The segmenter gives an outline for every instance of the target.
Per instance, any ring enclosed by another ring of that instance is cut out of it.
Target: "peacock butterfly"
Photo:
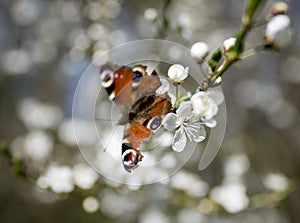
[[[102,85],[106,90],[111,100],[120,108],[122,115],[118,123],[118,124],[125,125],[121,154],[123,165],[126,171],[130,172],[137,167],[143,156],[140,151],[140,147],[144,140],[148,138],[158,130],[165,115],[171,111],[172,106],[170,98],[167,93],[160,95],[156,94],[156,90],[161,86],[161,82],[155,69],[150,75],[146,70],[147,66],[140,65],[132,67],[126,66],[119,67],[109,64],[101,66],[100,75]]]

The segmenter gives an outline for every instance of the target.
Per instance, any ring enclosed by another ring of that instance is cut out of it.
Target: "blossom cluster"
[[[173,107],[173,112],[167,114],[163,121],[164,128],[168,131],[174,132],[172,147],[173,150],[179,152],[183,151],[186,145],[188,140],[197,143],[203,141],[206,137],[205,126],[211,128],[215,127],[217,125],[217,121],[213,118],[218,112],[219,108],[217,107],[223,102],[224,98],[222,93],[218,91],[210,91],[206,92],[202,91],[196,91],[193,95],[189,95],[180,97],[179,98],[177,94]],[[168,72],[169,79],[173,82],[176,88],[178,84],[183,83],[188,76],[188,72],[189,68],[187,66],[186,68],[180,64],[175,64],[170,66]]]
[[[244,52],[240,45],[241,37],[237,36],[228,38],[224,41],[222,47],[214,51],[208,61],[205,61],[209,54],[209,46],[204,42],[197,42],[193,44],[190,50],[191,57],[195,59],[200,66],[201,70],[203,71],[202,67],[203,63],[208,65],[208,70],[204,72],[207,77],[200,85],[196,93],[186,96],[181,97],[177,94],[172,113],[166,115],[164,122],[164,126],[166,130],[174,132],[172,147],[175,151],[181,152],[186,145],[188,139],[195,142],[200,142],[204,140],[206,136],[205,130],[205,126],[211,128],[215,127],[217,123],[214,117],[218,112],[218,107],[223,101],[223,95],[217,91],[206,91],[211,87],[215,87],[220,85],[222,81],[222,73],[235,61],[243,59],[256,53],[258,49],[279,49],[286,46],[291,40],[291,19],[286,15],[288,10],[288,5],[283,2],[276,2],[273,6],[264,23],[266,26],[264,32],[264,39],[262,45]],[[178,90],[178,85],[182,84],[188,76],[189,68],[179,64],[173,64],[168,71],[168,76]],[[255,28],[256,24],[250,24]]]
[[[81,189],[85,190],[93,188],[99,176],[91,167],[85,164],[78,163],[72,168],[66,165],[61,166],[56,164],[51,164],[47,169],[44,174],[40,176],[37,180],[37,186],[43,189],[50,189],[56,193],[68,193],[73,191],[76,186]]]

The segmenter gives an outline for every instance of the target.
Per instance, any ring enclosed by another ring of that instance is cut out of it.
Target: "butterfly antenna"
[[[116,120],[107,119],[103,118],[97,118],[96,116],[95,120],[98,120],[106,122],[111,122],[118,123],[118,121]],[[107,152],[106,151],[108,148],[109,143],[103,150],[103,152]],[[113,136],[113,135],[112,133],[108,141],[109,142],[110,142]]]
[[[115,120],[108,119],[102,118],[95,118],[95,120],[103,121],[108,122],[112,122],[116,123],[119,121]]]

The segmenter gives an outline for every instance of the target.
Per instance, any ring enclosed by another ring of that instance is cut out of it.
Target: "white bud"
[[[215,87],[219,86],[222,82],[222,77],[221,76],[217,77],[217,78],[213,84],[213,87]]]
[[[193,44],[190,50],[190,52],[191,56],[199,62],[201,62],[205,59],[209,52],[209,47],[206,43],[202,42],[197,42]]]
[[[282,14],[286,14],[288,11],[289,7],[287,3],[283,2],[278,2],[274,3],[270,12],[267,18],[268,20],[277,15]]]
[[[173,82],[180,83],[187,78],[188,74],[189,67],[183,68],[185,67],[180,64],[175,64],[171,66],[170,67],[168,70],[168,75],[169,77]]]
[[[292,35],[290,25],[291,21],[289,17],[285,15],[277,15],[271,19],[267,25],[265,32],[265,43],[263,43],[267,46],[274,45],[277,47],[281,48],[287,45],[291,40]]]
[[[232,49],[232,46],[233,48],[236,42],[236,38],[234,37],[230,37],[232,38],[229,38],[225,40],[224,40],[223,44],[223,48],[225,52],[227,52]]]

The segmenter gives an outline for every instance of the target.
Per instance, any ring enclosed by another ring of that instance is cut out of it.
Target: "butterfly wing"
[[[101,67],[100,72],[100,76],[102,87],[104,87],[109,95],[109,99],[113,101],[121,110],[123,114],[123,116],[127,116],[128,112],[131,107],[137,100],[145,95],[150,94],[154,94],[155,90],[161,85],[160,79],[155,71],[153,71],[150,76],[146,71],[147,66],[140,65],[133,67],[122,66],[121,68],[117,68],[117,66],[110,64],[106,64]],[[127,119],[121,118],[120,124],[125,124]]]
[[[131,172],[131,170],[137,167],[139,162],[141,161],[143,156],[141,154],[139,149],[141,144],[145,139],[150,137],[152,133],[151,132],[150,130],[141,124],[137,122],[135,122],[127,125],[124,135],[122,146],[122,157],[123,165],[126,171]]]
[[[122,147],[122,158],[123,164],[125,169],[129,172],[137,166],[139,161],[141,161],[143,156],[141,154],[140,150],[140,146],[143,141],[148,138],[159,129],[160,126],[165,115],[170,112],[172,105],[169,96],[166,94],[159,96],[153,95],[149,95],[145,96],[136,102],[132,107],[129,114],[129,124],[126,128],[124,133],[124,137]]]
[[[102,83],[102,85],[106,90],[109,96],[109,99],[113,101],[119,107],[123,110],[127,110],[124,108],[127,108],[131,101],[133,73],[132,68],[124,66],[118,69],[112,65],[108,64],[103,66],[102,65],[100,72],[100,76]]]

